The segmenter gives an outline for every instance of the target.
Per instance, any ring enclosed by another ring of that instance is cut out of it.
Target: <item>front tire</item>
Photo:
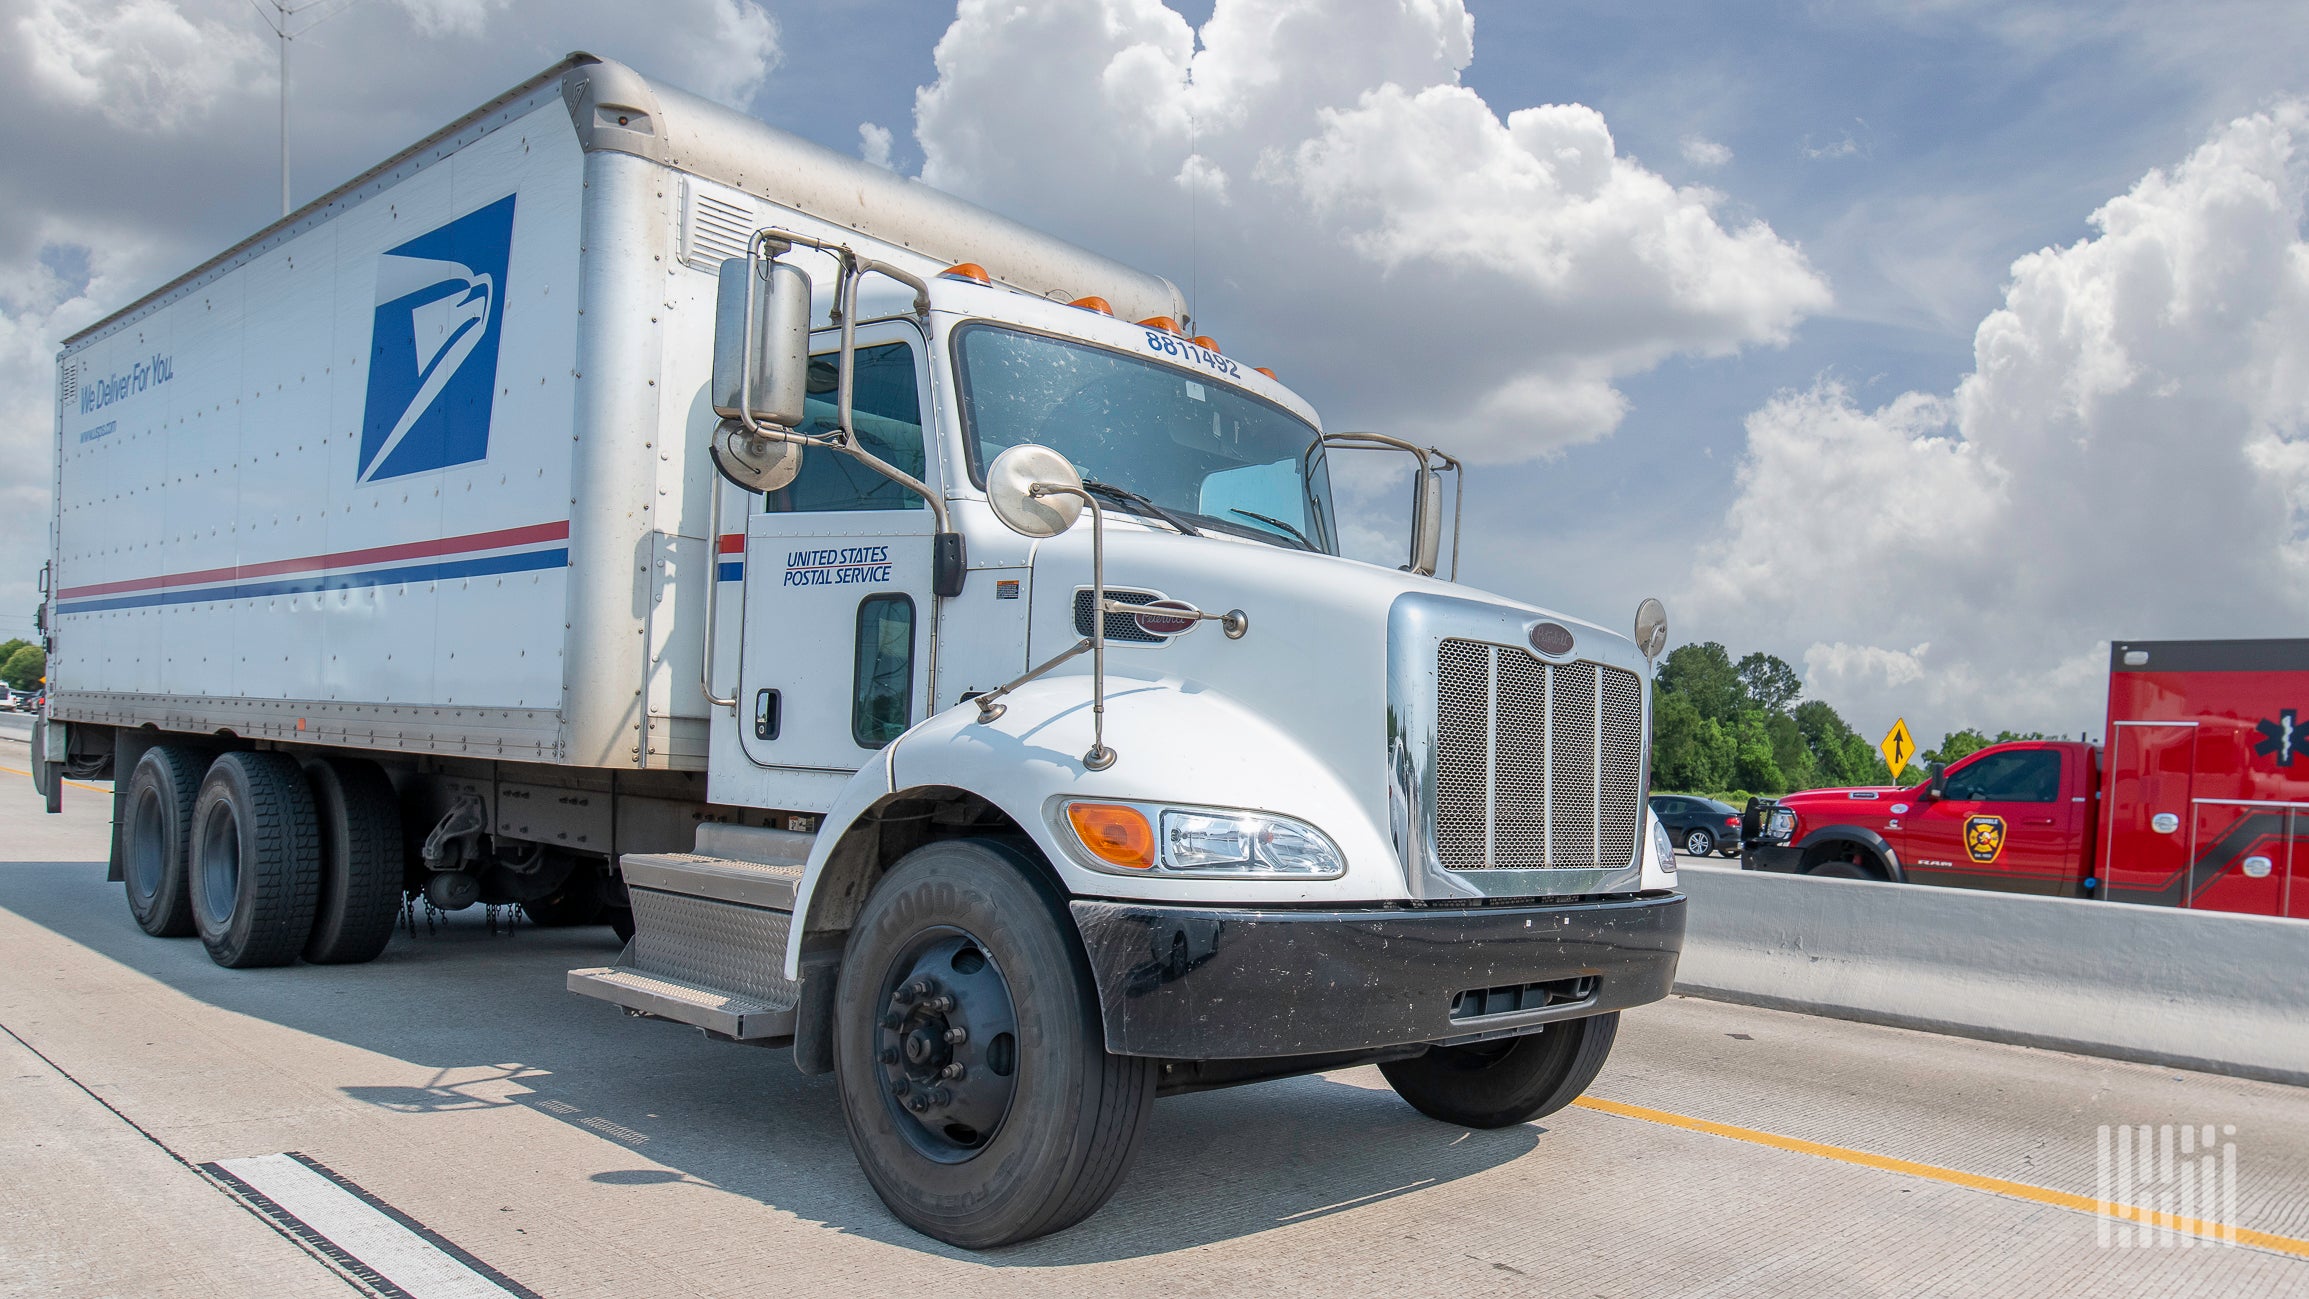
[[[1618,1012],[1607,1013],[1549,1024],[1539,1033],[1465,1046],[1435,1046],[1419,1057],[1382,1063],[1378,1066],[1398,1095],[1426,1116],[1458,1126],[1482,1129],[1506,1127],[1540,1118],[1568,1105],[1589,1086],[1606,1061],[1616,1035]]]
[[[1857,862],[1839,859],[1820,862],[1806,869],[1804,873],[1813,877],[1836,879],[1881,881],[1883,876],[1869,867]]]
[[[876,1193],[899,1219],[922,1233],[964,1248],[980,1249],[1027,1240],[1073,1225],[1097,1210],[1117,1188],[1150,1115],[1155,1086],[1154,1061],[1106,1053],[1098,998],[1068,913],[1032,865],[1010,848],[977,839],[927,844],[904,857],[871,894],[849,938],[835,998],[835,1072],[853,1150]]]
[[[172,746],[158,746],[145,751],[132,773],[123,807],[122,843],[125,892],[132,915],[144,932],[157,937],[183,937],[195,933],[188,883],[191,827],[204,765],[202,754]]]
[[[193,815],[189,879],[195,925],[214,962],[229,968],[276,966],[294,961],[311,936],[321,877],[317,822],[311,790],[295,759],[278,752],[233,752],[217,758],[203,781]]]

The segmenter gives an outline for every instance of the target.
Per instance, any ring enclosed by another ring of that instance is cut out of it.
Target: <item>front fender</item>
[[[1243,701],[1176,678],[1124,676],[1109,672],[1104,740],[1119,756],[1108,770],[1092,772],[1081,762],[1092,741],[1090,682],[1078,674],[1036,680],[1005,697],[1003,715],[983,725],[969,702],[925,720],[881,752],[875,765],[859,772],[826,816],[798,891],[786,965],[789,977],[798,977],[801,937],[825,866],[852,825],[893,793],[928,787],[959,788],[985,799],[1020,825],[1054,868],[1070,895],[1229,906],[1392,901],[1408,897],[1402,868],[1383,826],[1382,754],[1369,755],[1370,791],[1356,791],[1337,769],[1338,755],[1314,754]],[[1216,879],[1108,873],[1084,864],[1080,848],[1052,824],[1046,809],[1061,795],[1265,811],[1296,817],[1324,831],[1340,849],[1348,868],[1336,879]]]

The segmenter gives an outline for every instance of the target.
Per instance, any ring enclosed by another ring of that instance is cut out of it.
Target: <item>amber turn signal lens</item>
[[[1076,803],[1068,807],[1069,822],[1085,847],[1103,861],[1113,865],[1134,869],[1151,869],[1156,863],[1156,847],[1152,826],[1144,814],[1132,807],[1099,803]]]
[[[1156,330],[1176,336],[1185,337],[1177,321],[1169,317],[1155,316],[1135,322],[1142,327]]]
[[[1207,350],[1213,352],[1224,353],[1222,349],[1215,339],[1207,336],[1194,336],[1190,341]]]
[[[1069,305],[1078,308],[1096,312],[1111,317],[1114,313],[1110,303],[1102,297],[1092,295],[1073,300]]]
[[[991,277],[984,267],[975,263],[966,262],[953,265],[940,272],[941,277],[966,280],[991,287]]]
[[[1275,371],[1267,367],[1261,366],[1255,366],[1254,370],[1272,380],[1279,379]]]

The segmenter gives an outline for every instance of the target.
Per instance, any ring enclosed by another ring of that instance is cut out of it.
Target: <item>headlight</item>
[[[1678,869],[1674,847],[1668,831],[1661,820],[1655,815],[1650,818],[1651,824],[1653,847],[1664,873],[1673,873]]]
[[[1065,806],[1064,819],[1093,866],[1118,873],[1157,873],[1192,876],[1335,878],[1345,873],[1344,859],[1325,834],[1304,822],[1268,813],[1101,802],[1071,802]]]

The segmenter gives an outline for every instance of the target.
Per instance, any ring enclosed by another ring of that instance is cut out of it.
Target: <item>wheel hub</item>
[[[1006,980],[975,938],[950,928],[925,933],[911,952],[894,964],[876,1039],[877,1063],[900,1129],[921,1153],[944,1162],[959,1162],[971,1157],[991,1139],[1007,1114],[1015,1089],[1017,1012]]]

